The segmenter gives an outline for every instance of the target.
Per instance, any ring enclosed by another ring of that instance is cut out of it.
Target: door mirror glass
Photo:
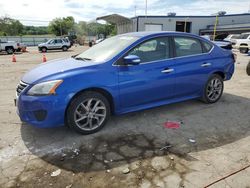
[[[127,65],[136,65],[140,64],[141,61],[139,57],[135,55],[129,55],[127,56],[126,56],[122,59],[124,59],[124,63]]]

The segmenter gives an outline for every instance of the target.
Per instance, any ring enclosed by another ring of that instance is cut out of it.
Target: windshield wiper
[[[72,57],[77,60],[88,61],[93,60],[89,58],[78,57]]]

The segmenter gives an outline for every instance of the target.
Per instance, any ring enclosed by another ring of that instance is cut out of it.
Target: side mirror
[[[122,59],[124,59],[124,63],[127,65],[136,65],[140,64],[141,60],[138,56],[134,55],[129,55],[127,56],[126,56]]]

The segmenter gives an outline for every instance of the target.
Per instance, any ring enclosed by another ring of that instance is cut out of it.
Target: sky
[[[57,17],[73,16],[77,22],[80,21],[92,21],[99,17],[114,13],[129,17],[135,16],[135,6],[136,8],[136,15],[145,15],[145,4],[146,0],[48,0],[15,0],[10,2],[7,0],[0,0],[0,16],[8,16],[12,18],[18,19],[25,25],[32,25],[36,26],[41,25],[48,25],[49,21]],[[147,15],[167,15],[168,12],[174,12],[178,15],[210,15],[222,10],[227,12],[227,14],[248,13],[250,8],[250,0],[174,0],[147,0],[148,7],[147,11]]]

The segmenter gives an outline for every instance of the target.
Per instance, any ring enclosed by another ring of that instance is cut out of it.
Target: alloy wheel
[[[77,126],[81,129],[87,131],[95,130],[96,129],[100,126],[101,126],[106,117],[107,112],[106,108],[104,104],[101,100],[94,98],[89,98],[80,103],[77,107],[74,113],[74,120]]]
[[[223,88],[223,84],[220,79],[219,79],[215,77],[212,79],[211,79],[207,87],[207,97],[210,98],[208,99],[212,101],[216,101],[221,95]]]

